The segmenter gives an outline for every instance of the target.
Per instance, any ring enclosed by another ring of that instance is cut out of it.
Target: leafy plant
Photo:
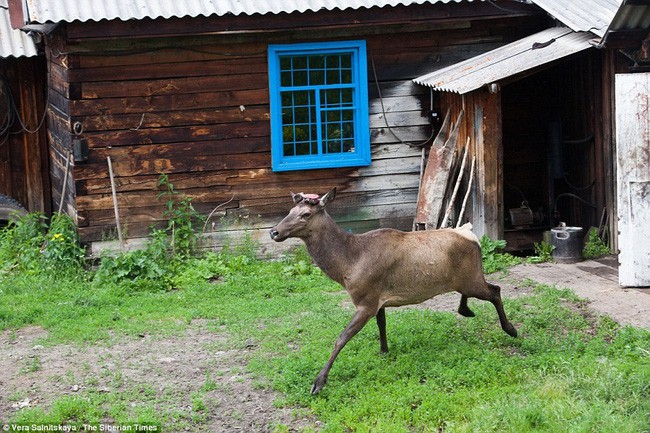
[[[527,258],[526,261],[529,263],[541,263],[553,261],[552,252],[556,247],[547,242],[543,241],[539,243],[534,243],[534,247],[535,255]]]
[[[54,272],[73,273],[77,273],[83,268],[85,255],[85,250],[79,245],[79,238],[76,225],[70,216],[63,214],[55,214],[51,219],[45,242],[42,251],[46,268]]]
[[[84,264],[85,251],[79,244],[79,239],[76,226],[72,218],[64,214],[55,214],[48,225],[46,217],[41,213],[31,213],[21,218],[12,221],[0,233],[0,274],[20,271],[30,273],[46,272],[58,275],[80,275]]]
[[[106,254],[102,256],[101,263],[94,276],[94,283],[101,285],[109,284],[119,285],[130,291],[149,290],[166,290],[172,287],[173,263],[169,258],[165,242],[166,235],[164,231],[159,230],[152,232],[152,238],[143,249],[132,250],[115,255]]]
[[[598,230],[595,228],[591,228],[588,233],[588,239],[584,246],[583,253],[583,258],[595,258],[610,254],[611,252],[610,248],[606,245],[598,235]]]
[[[192,204],[192,199],[177,192],[166,174],[162,172],[157,185],[165,190],[159,194],[158,198],[167,197],[166,208],[164,217],[168,218],[168,224],[167,231],[170,238],[170,247],[173,258],[186,259],[196,253],[198,237],[197,231],[202,225],[203,217],[194,208]]]
[[[312,264],[312,260],[304,246],[297,248],[285,256],[283,260],[284,266],[282,270],[283,275],[290,277],[301,275],[311,275],[316,273],[320,273],[320,269]]]
[[[505,270],[509,267],[521,263],[521,259],[510,254],[501,252],[506,246],[506,240],[493,240],[484,234],[480,240],[484,273],[488,274]]]
[[[11,220],[7,226],[0,231],[0,273],[4,274],[14,271],[24,271],[29,272],[38,270],[41,256],[41,248],[45,239],[45,234],[47,231],[46,217],[41,213],[32,213],[15,220]]]

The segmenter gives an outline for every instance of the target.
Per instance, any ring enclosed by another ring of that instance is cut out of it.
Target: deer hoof
[[[321,374],[319,374],[314,381],[312,386],[311,389],[311,393],[312,395],[316,395],[321,391],[325,384],[327,380],[327,377]]]
[[[516,329],[512,324],[508,323],[507,325],[503,327],[503,330],[508,334],[513,337],[517,337],[518,334]]]

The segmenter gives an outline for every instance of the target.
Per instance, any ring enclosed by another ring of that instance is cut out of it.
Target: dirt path
[[[317,430],[318,422],[304,412],[274,407],[275,393],[256,385],[245,369],[254,346],[238,350],[224,350],[226,336],[209,329],[204,321],[194,321],[183,336],[155,339],[148,336],[138,339],[119,342],[110,346],[100,345],[85,347],[74,345],[42,346],[38,342],[47,336],[47,331],[37,327],[26,327],[15,332],[5,331],[0,336],[0,421],[5,420],[13,413],[25,407],[38,407],[49,408],[54,400],[62,396],[83,396],[85,391],[132,394],[134,400],[126,402],[134,407],[143,403],[137,396],[141,392],[156,394],[155,403],[158,410],[173,412],[190,424],[181,431],[211,432],[215,433],[239,431],[246,432],[270,432],[278,425],[284,425],[291,431],[300,431],[310,426]],[[204,408],[199,411],[193,398],[199,392],[204,392],[201,399]],[[104,419],[106,425],[111,425],[112,419]]]
[[[572,289],[578,296],[587,300],[589,308],[600,314],[608,315],[617,322],[623,325],[629,325],[650,330],[650,288],[640,289],[625,288],[618,285],[617,261],[613,255],[602,259],[584,261],[570,264],[560,263],[525,264],[516,266],[510,269],[506,276],[498,278],[502,284],[517,285],[527,280],[531,280],[543,284]]]

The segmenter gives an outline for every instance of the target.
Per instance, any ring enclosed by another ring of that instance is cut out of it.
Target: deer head
[[[335,198],[336,192],[336,188],[334,188],[322,197],[315,194],[295,193],[291,193],[292,198],[295,205],[284,219],[270,230],[270,236],[274,241],[281,242],[290,237],[294,237],[303,238],[308,236],[317,224],[324,212],[325,206]]]

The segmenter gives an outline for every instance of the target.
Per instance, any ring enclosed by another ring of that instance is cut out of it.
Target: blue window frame
[[[342,41],[334,42],[272,45],[268,47],[271,126],[272,167],[274,171],[282,171],[370,165],[371,160],[368,115],[368,94],[366,48],[365,41]]]

